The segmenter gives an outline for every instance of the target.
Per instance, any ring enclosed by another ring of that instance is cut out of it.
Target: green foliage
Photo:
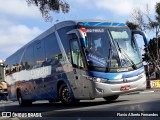
[[[149,30],[155,33],[155,38],[154,38],[150,40],[148,45],[145,45],[145,52],[142,56],[144,62],[145,61],[148,63],[153,65],[157,69],[159,76],[160,74],[160,43],[160,38],[159,40],[158,36],[160,33],[160,2],[158,3],[156,3],[155,10],[155,18],[151,17],[150,15],[150,11],[148,5],[146,6],[146,10],[142,12],[139,8],[135,9],[131,15],[132,15],[132,22],[128,22],[127,20],[126,24],[132,29],[136,29],[135,28],[139,30],[144,31]]]
[[[138,28],[138,25],[128,21],[127,20],[126,24],[130,29],[135,30]]]
[[[160,32],[160,3],[156,3],[155,10],[156,14],[155,12],[156,16],[155,14],[155,20],[152,20],[151,17],[148,16],[148,20],[149,20],[148,26],[149,30],[151,30],[155,32],[156,33],[156,37],[158,37],[158,35]]]
[[[149,63],[151,63],[155,65],[158,65],[159,66],[160,61],[159,56],[160,56],[159,52],[160,48],[159,43],[160,45],[160,39],[156,38],[154,38],[150,40],[148,45],[145,45],[145,49],[144,47],[145,53],[141,56],[143,56],[143,61],[145,61]]]
[[[145,46],[144,51],[145,49],[145,52],[142,56],[143,61],[145,61],[149,63],[150,63],[150,62],[152,59],[150,53],[148,49],[148,46]]]
[[[149,24],[150,28],[153,29],[151,28],[156,28],[159,24],[159,23],[155,21],[151,21]]]
[[[128,20],[126,23],[131,29],[135,27],[137,27],[135,28],[143,31],[149,30],[154,32],[155,33],[155,37],[157,38],[159,33],[160,33],[160,3],[156,3],[155,8],[155,18],[151,17],[150,15],[150,11],[148,6],[147,4],[146,9],[145,11],[142,11],[138,8],[133,10],[133,13],[131,14],[132,16],[132,22],[128,22]]]
[[[153,60],[157,60],[155,59],[158,58],[157,53],[157,48],[158,50],[157,45],[157,39],[155,38],[151,39],[149,42],[148,49],[151,56]]]
[[[38,7],[39,7],[40,11],[41,11],[42,15],[45,19],[46,21],[51,20],[52,16],[51,18],[50,11],[52,11],[57,13],[61,12],[64,13],[68,13],[70,9],[70,7],[68,3],[66,1],[62,0],[26,0],[28,4],[29,5],[33,4],[34,5]]]
[[[160,21],[160,3],[156,3],[156,8],[155,6],[156,10],[156,19],[159,23]]]

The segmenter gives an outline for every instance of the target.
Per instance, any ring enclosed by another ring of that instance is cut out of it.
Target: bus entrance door
[[[93,92],[92,91],[91,85],[91,81],[87,79],[86,79],[85,75],[86,77],[86,72],[84,66],[82,56],[82,52],[81,52],[79,43],[78,38],[76,35],[73,35],[72,39],[70,39],[71,56],[72,60],[73,72],[74,75],[72,76],[74,77],[73,80],[74,81],[73,85],[75,86],[73,90],[75,93],[75,97],[81,99],[87,99],[91,98]]]
[[[93,90],[92,86],[93,86],[91,81],[87,79],[86,78],[86,71],[79,69],[75,69],[73,70],[74,72],[74,78],[75,84],[78,94],[77,93],[78,97],[78,98],[85,99],[89,99],[93,98]]]

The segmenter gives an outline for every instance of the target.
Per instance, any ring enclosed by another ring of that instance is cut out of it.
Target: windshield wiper
[[[134,69],[137,69],[137,67],[133,60],[126,54],[124,50],[120,47],[118,42],[116,41],[118,48],[118,49],[120,52],[122,54],[127,58],[132,65],[133,70]]]
[[[106,66],[106,72],[107,70],[110,71],[112,58],[113,54],[112,48],[110,43],[109,54],[108,58],[109,58],[107,62],[108,70],[107,68]]]

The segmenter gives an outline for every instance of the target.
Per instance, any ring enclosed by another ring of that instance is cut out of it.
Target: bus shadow
[[[5,107],[5,111],[18,112],[42,112],[57,111],[57,110],[60,111],[72,110],[73,108],[73,111],[76,107],[76,109],[90,107],[105,105],[109,105],[122,102],[129,101],[127,100],[123,100],[109,101],[111,102],[105,101],[86,101],[82,100],[84,101],[77,103],[79,104],[71,105],[64,105],[60,102],[52,103],[53,104],[49,103],[36,103],[36,102],[31,105],[25,106],[19,106],[17,102],[16,101],[16,105],[3,106]]]
[[[63,105],[63,104],[59,102],[60,103],[53,103],[52,106],[65,106],[65,108],[72,108],[85,107],[95,106],[102,105],[112,104],[122,102],[129,101],[127,100],[117,100],[115,101],[92,101],[94,102],[88,101],[90,102],[86,101],[83,101],[76,104],[70,105]]]

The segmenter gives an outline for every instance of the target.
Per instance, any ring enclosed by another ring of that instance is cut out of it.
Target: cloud
[[[79,4],[86,5],[86,3],[88,3],[93,0],[70,0],[67,2],[72,3]]]
[[[129,15],[132,13],[134,7],[135,8],[140,8],[143,12],[146,8],[147,3],[148,4],[150,8],[151,13],[155,12],[154,11],[156,2],[160,2],[160,0],[110,0],[112,1],[106,0],[99,0],[95,1],[97,3],[95,3],[97,8],[99,9],[110,10],[108,11],[115,13],[113,14],[118,14],[122,16]],[[106,12],[108,12],[107,10]]]
[[[25,44],[29,42],[31,40],[37,36],[41,33],[42,33],[42,29],[41,31],[38,27],[32,27],[30,28],[22,24],[16,24],[6,20],[7,19],[0,19],[0,48],[1,48],[0,53],[0,59],[4,59],[17,50]]]
[[[32,18],[36,19],[41,18],[41,14],[37,7],[30,5],[32,6],[28,6],[27,2],[25,1],[27,0],[0,0],[0,14],[3,14],[12,16],[22,18]]]
[[[104,20],[106,18],[102,15],[99,15],[95,17],[95,19]]]

